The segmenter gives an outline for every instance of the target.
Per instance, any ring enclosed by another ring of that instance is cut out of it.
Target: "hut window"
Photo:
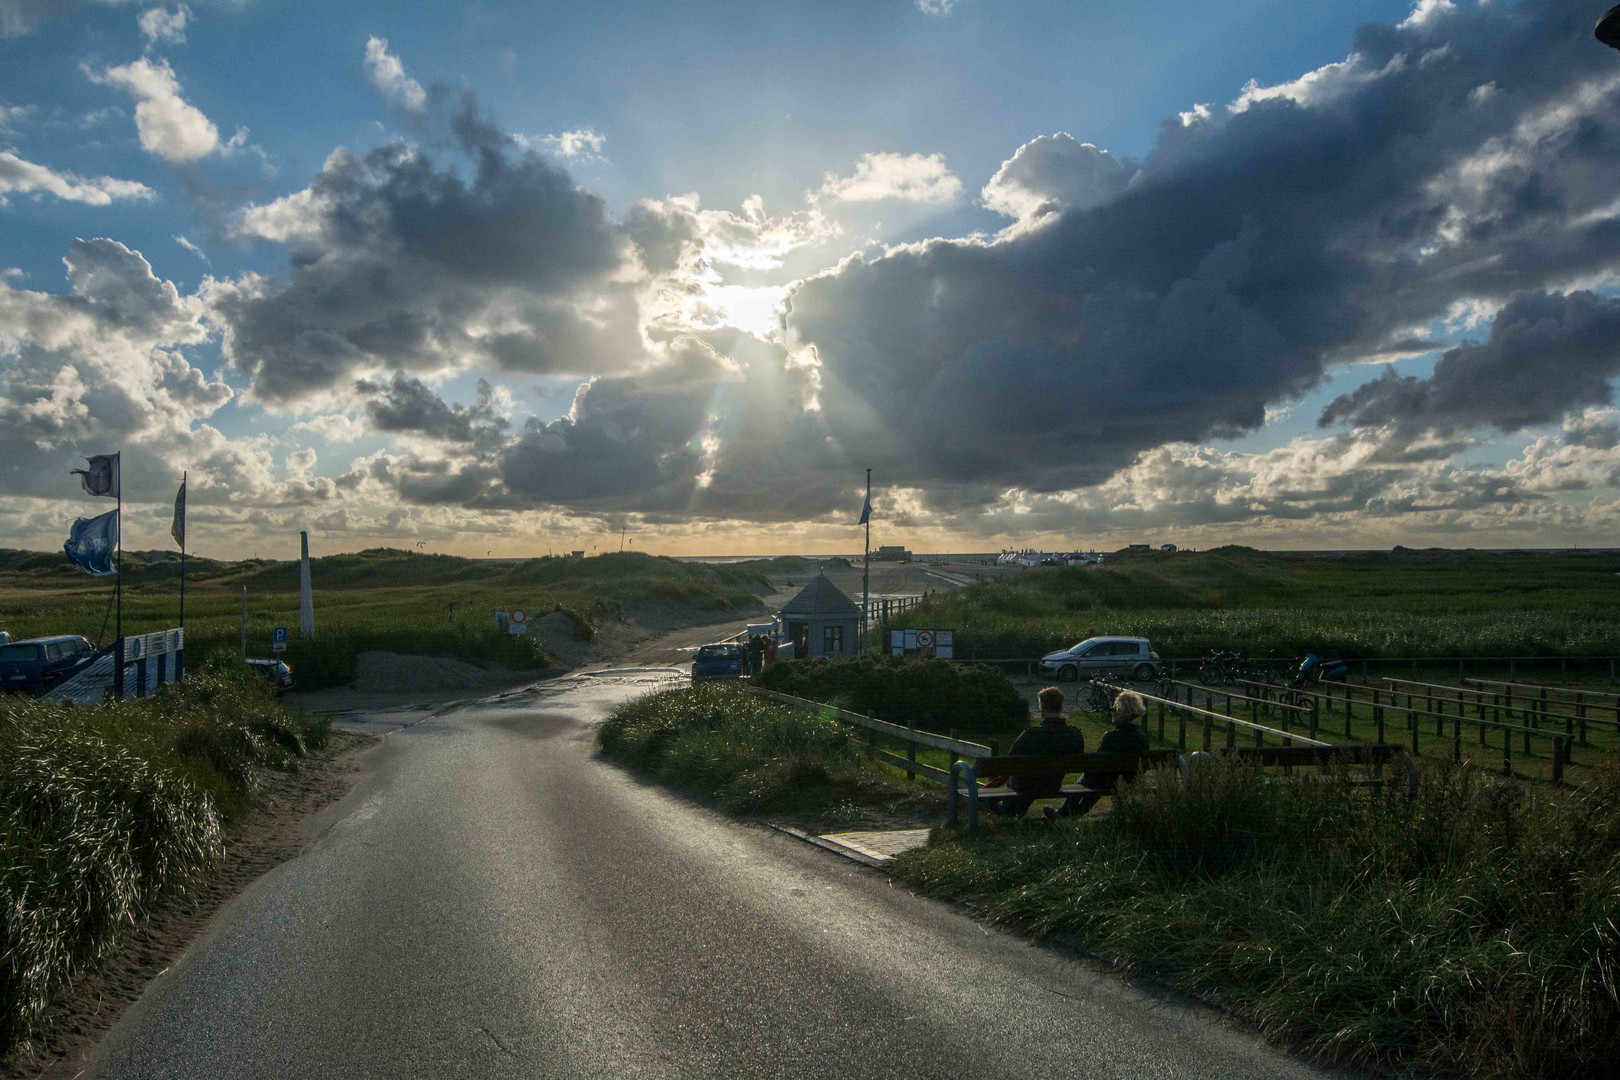
[[[822,650],[823,654],[843,653],[843,626],[831,625],[823,627],[823,641]]]

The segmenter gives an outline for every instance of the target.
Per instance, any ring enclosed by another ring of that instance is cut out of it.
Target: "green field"
[[[1254,656],[1297,656],[1307,652],[1346,657],[1539,656],[1612,655],[1620,652],[1620,556],[1608,553],[1492,553],[1440,550],[1377,552],[1337,555],[1267,552],[1229,546],[1202,553],[1118,553],[1102,566],[1038,569],[935,595],[890,625],[955,628],[958,658],[1035,657],[1098,633],[1146,636],[1165,657],[1193,657],[1213,649],[1235,649]]]
[[[527,669],[543,668],[549,659],[537,638],[496,633],[492,612],[522,608],[535,619],[561,606],[589,626],[652,606],[703,616],[754,611],[771,588],[764,575],[745,564],[703,565],[637,553],[616,553],[587,558],[492,562],[385,549],[311,559],[317,645],[298,640],[298,566],[296,562],[188,560],[186,610],[188,664],[197,665],[218,652],[239,652],[242,592],[247,589],[249,654],[268,656],[272,627],[285,624],[292,632],[287,658],[304,689],[341,684],[352,678],[356,655],[369,650],[440,656]],[[111,579],[92,579],[72,569],[61,554],[0,550],[0,627],[17,638],[50,634],[81,634],[102,645],[112,640]],[[125,553],[124,633],[155,631],[178,625],[179,563],[166,553]]]

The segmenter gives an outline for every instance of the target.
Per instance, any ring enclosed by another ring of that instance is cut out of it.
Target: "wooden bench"
[[[1139,753],[1087,753],[1052,756],[1021,755],[982,758],[975,761],[962,760],[953,764],[947,786],[948,820],[953,826],[958,818],[959,778],[967,781],[967,814],[970,827],[977,826],[980,803],[994,804],[1031,797],[1007,787],[980,787],[978,776],[1013,776],[1027,781],[1056,780],[1060,788],[1057,794],[1035,798],[1067,798],[1090,794],[1109,795],[1112,790],[1097,790],[1078,784],[1063,784],[1062,779],[1071,774],[1082,773],[1094,776],[1133,777],[1146,769],[1174,767],[1184,776],[1188,768],[1185,758],[1176,750],[1152,750]]]
[[[1208,752],[1200,751],[1191,756],[1194,766],[1206,759],[1229,758],[1253,762],[1261,767],[1314,768],[1325,774],[1350,766],[1365,767],[1374,772],[1369,777],[1349,779],[1351,783],[1377,785],[1386,783],[1381,772],[1386,765],[1400,768],[1406,780],[1408,798],[1415,798],[1418,784],[1418,766],[1405,747],[1386,744],[1369,745],[1262,747],[1237,747]]]

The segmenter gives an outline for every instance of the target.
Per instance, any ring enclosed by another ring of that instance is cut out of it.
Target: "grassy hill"
[[[241,594],[247,589],[249,652],[267,656],[272,627],[283,624],[294,631],[288,657],[304,687],[341,684],[351,678],[356,654],[375,649],[534,668],[548,661],[538,640],[495,633],[492,612],[521,608],[538,616],[562,606],[587,621],[633,614],[645,604],[676,605],[700,614],[752,611],[771,588],[764,575],[743,565],[704,565],[638,553],[498,562],[380,548],[310,560],[316,607],[316,647],[297,641],[299,569],[296,561],[187,559],[187,661],[197,664],[216,651],[239,651]],[[111,579],[92,579],[73,569],[60,554],[0,549],[0,627],[18,637],[75,632],[103,644],[112,638]],[[178,558],[166,552],[125,552],[124,633],[170,628],[178,623]]]
[[[1161,655],[1195,656],[1214,648],[1236,648],[1253,655],[1293,656],[1309,651],[1348,656],[1563,655],[1620,654],[1620,557],[1602,553],[1493,553],[1445,550],[1405,550],[1337,555],[1265,552],[1236,546],[1197,553],[1119,553],[1102,566],[1039,569],[937,595],[893,625],[955,628],[958,649],[996,657],[1035,656],[1095,634],[1147,635]]]

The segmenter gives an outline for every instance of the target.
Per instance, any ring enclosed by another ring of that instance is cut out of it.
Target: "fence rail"
[[[1570,664],[1607,673],[1607,682],[1620,682],[1620,655],[1594,655],[1589,656],[1449,656],[1427,657],[1377,657],[1345,659],[1345,663],[1358,670],[1360,679],[1367,681],[1370,667],[1405,666],[1415,672],[1421,668],[1457,665],[1459,681],[1464,681],[1467,666],[1482,667],[1495,670],[1507,665],[1511,679],[1516,679],[1518,665],[1559,665],[1560,672],[1567,674]],[[958,661],[990,664],[1024,668],[1032,676],[1042,660],[1038,657],[982,657],[975,646],[959,644],[955,653]],[[1183,674],[1194,675],[1205,660],[1201,657],[1164,658],[1158,663],[1173,679]],[[1245,662],[1268,664],[1286,663],[1291,666],[1299,662],[1297,657],[1244,657]]]
[[[1176,710],[1179,714],[1178,749],[1186,750],[1186,719],[1189,715],[1203,721],[1203,749],[1212,750],[1213,729],[1216,722],[1226,725],[1227,745],[1233,747],[1237,728],[1255,732],[1255,746],[1261,746],[1265,735],[1270,734],[1283,740],[1286,746],[1296,742],[1311,746],[1329,746],[1330,744],[1302,734],[1261,724],[1254,720],[1245,720],[1171,699],[1137,691],[1145,702],[1157,706],[1160,740],[1165,740],[1166,709]],[[1127,688],[1104,680],[1091,680],[1095,684],[1115,691]]]

